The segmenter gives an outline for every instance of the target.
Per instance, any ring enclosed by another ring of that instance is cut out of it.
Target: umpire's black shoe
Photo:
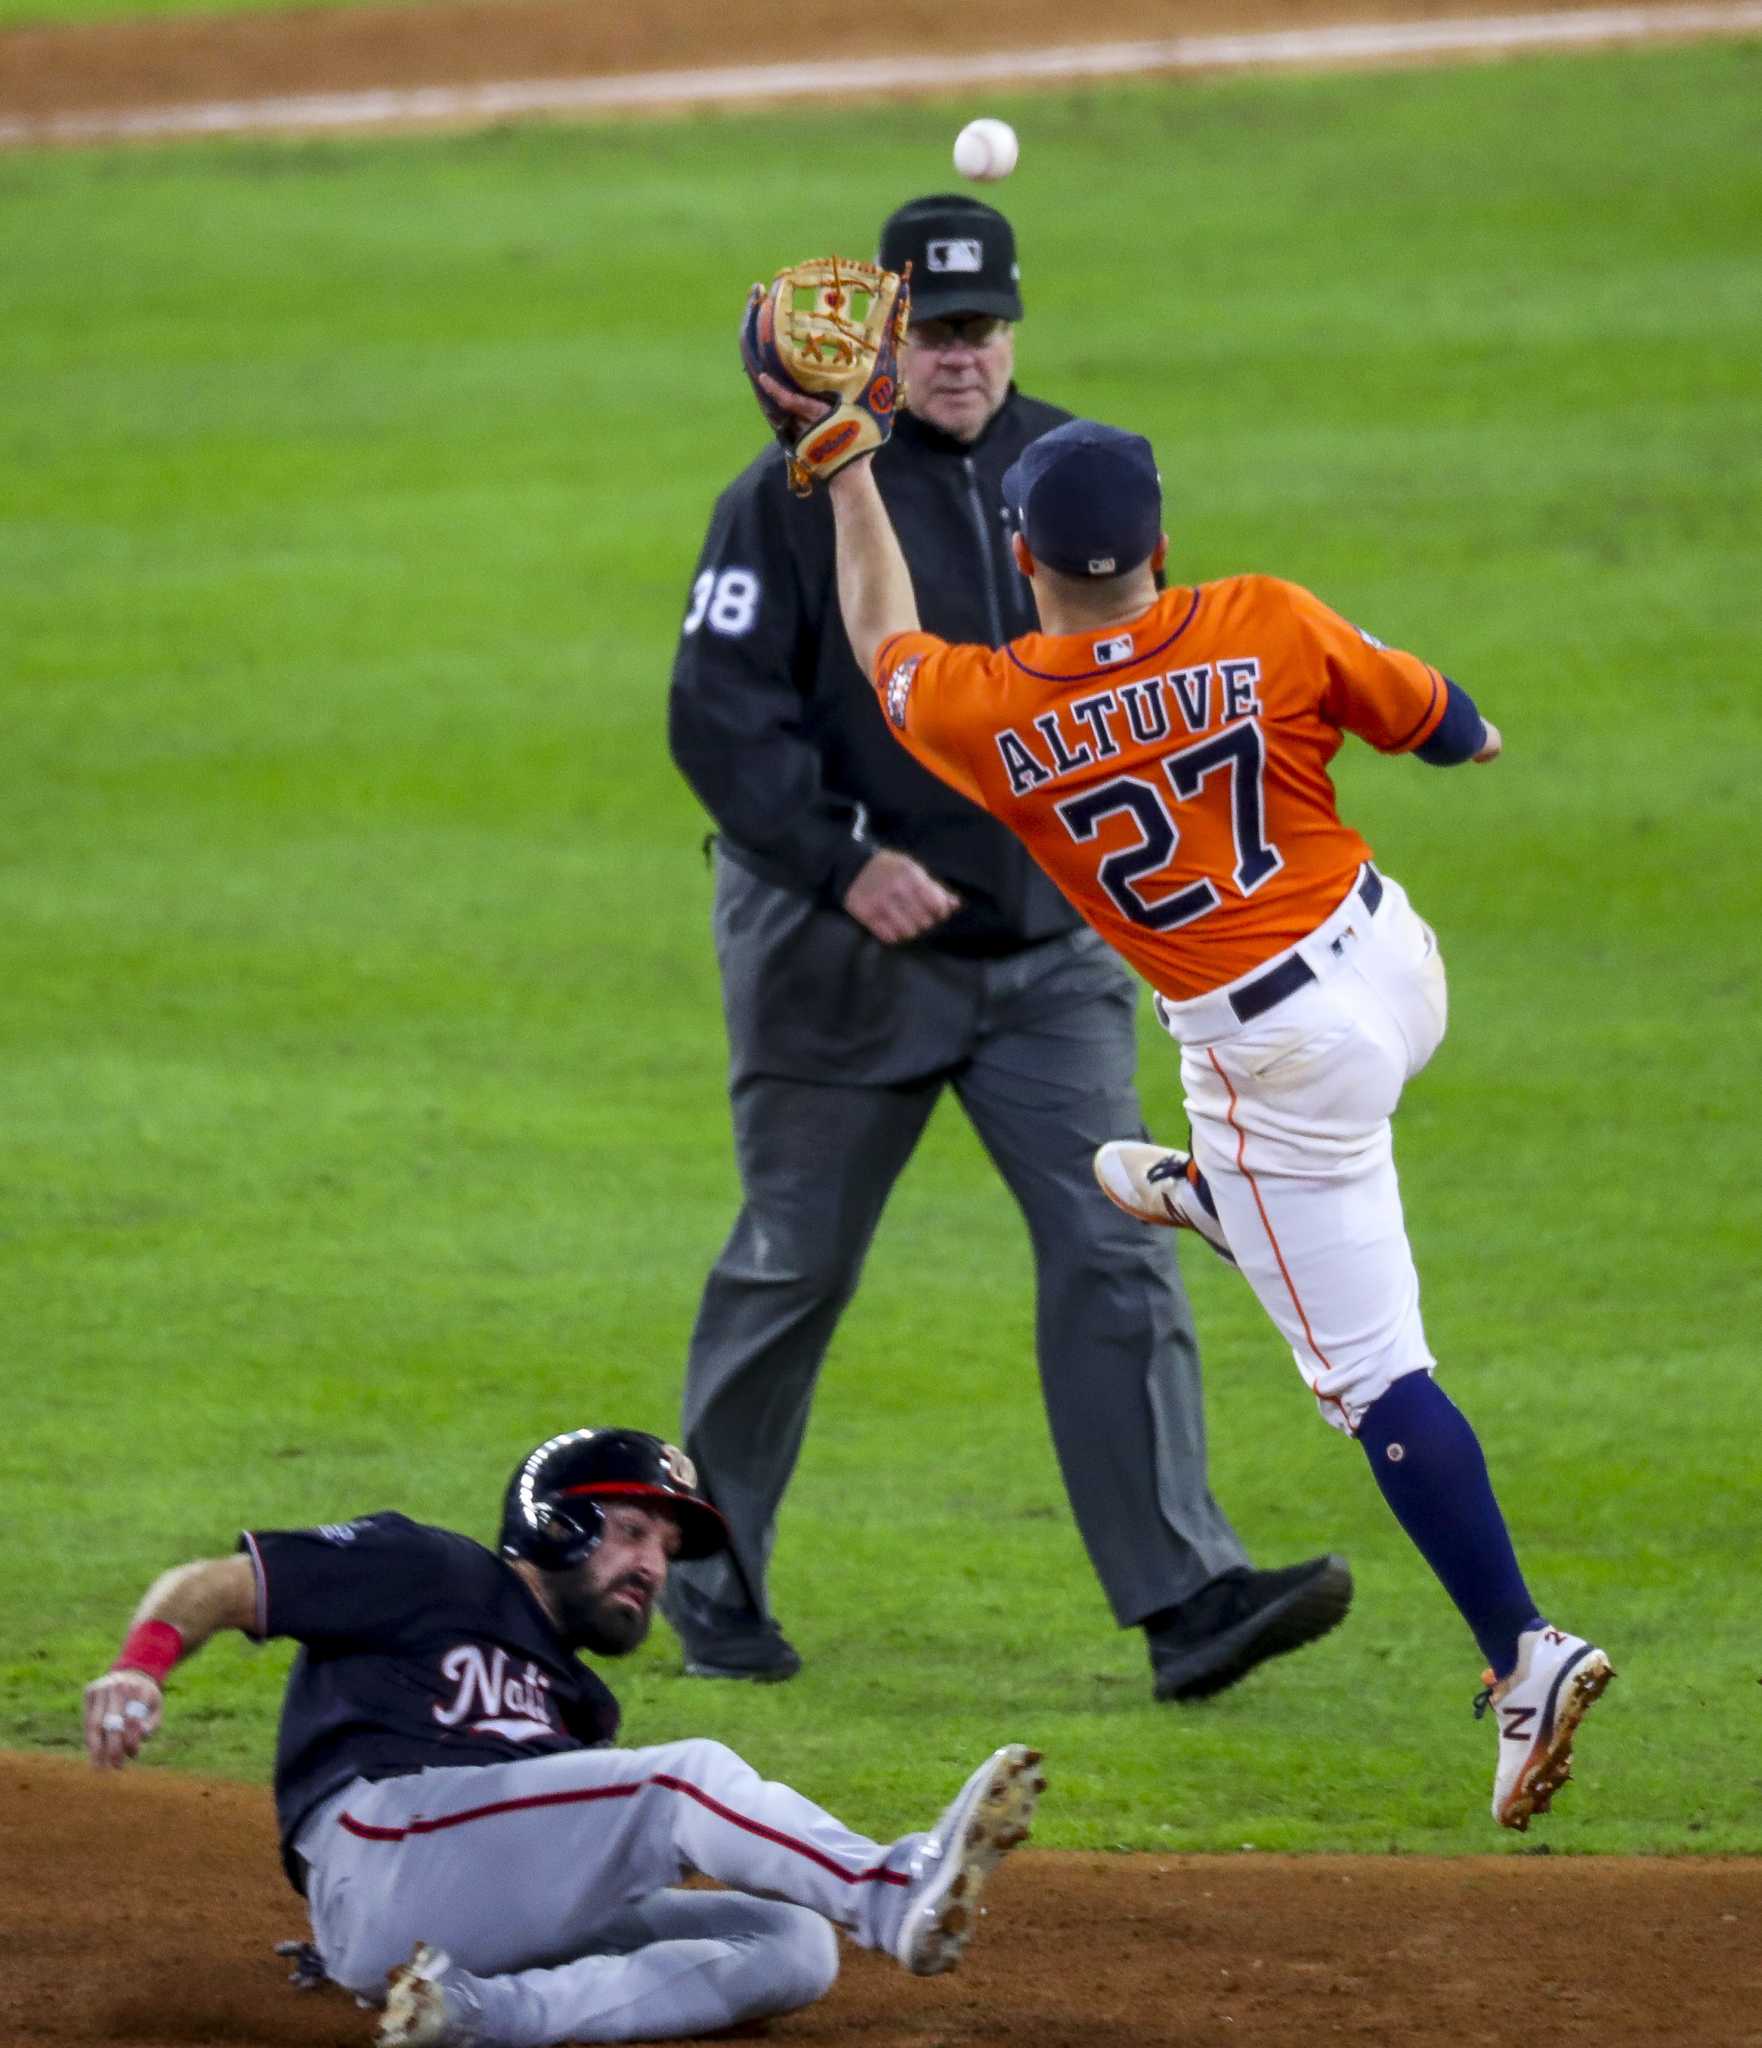
[[[1157,1700],[1189,1701],[1209,1697],[1233,1685],[1264,1660],[1298,1649],[1328,1633],[1347,1615],[1354,1584],[1346,1560],[1333,1554],[1281,1569],[1260,1571],[1242,1568],[1225,1574],[1146,1630]]]
[[[684,1653],[684,1674],[693,1677],[779,1683],[794,1677],[802,1667],[802,1659],[773,1620],[749,1608],[732,1608],[711,1602],[676,1579],[669,1582],[661,1598],[662,1611],[680,1639]]]

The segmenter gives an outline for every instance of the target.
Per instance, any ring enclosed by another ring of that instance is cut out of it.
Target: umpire
[[[675,761],[716,822],[714,936],[723,988],[742,1210],[707,1282],[690,1345],[683,1402],[684,1442],[731,1533],[731,1550],[674,1572],[665,1605],[693,1676],[783,1680],[801,1664],[768,1608],[766,1576],[779,1506],[799,1454],[817,1375],[889,1194],[944,1088],[951,1086],[1024,1213],[1037,1262],[1037,1353],[1050,1429],[1078,1527],[1119,1625],[1145,1628],[1158,1698],[1200,1698],[1331,1629],[1348,1609],[1352,1579],[1338,1557],[1258,1572],[1208,1489],[1198,1354],[1171,1237],[1143,1231],[1098,1193],[1089,1163],[1097,1145],[1143,1126],[1135,1091],[1135,995],[1127,976],[1008,833],[891,742],[839,620],[829,504],[791,497],[780,448],[756,459],[718,499],[693,585],[671,683],[670,740]],[[1013,325],[1022,315],[1013,229],[976,200],[942,194],[907,203],[882,225],[880,263],[913,270],[912,323],[900,362],[909,405],[875,462],[876,478],[902,540],[927,630],[991,646],[1036,628],[1032,594],[1010,560],[1000,479],[1024,446],[1070,416],[1015,390]]]

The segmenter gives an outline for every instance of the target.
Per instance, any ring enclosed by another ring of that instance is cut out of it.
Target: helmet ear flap
[[[529,1534],[522,1553],[543,1570],[557,1571],[570,1569],[584,1561],[598,1546],[604,1531],[604,1514],[597,1500],[583,1499],[566,1508],[553,1500],[539,1498],[532,1503],[529,1519]]]

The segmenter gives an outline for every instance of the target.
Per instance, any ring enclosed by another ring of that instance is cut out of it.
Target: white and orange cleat
[[[895,1958],[913,1975],[939,1974],[955,1967],[977,1927],[982,1886],[1001,1858],[1027,1838],[1036,1802],[1045,1788],[1040,1751],[1010,1744],[996,1752],[974,1771],[931,1833],[920,1840],[906,1869],[911,1883],[892,1948]]]
[[[1209,1188],[1190,1154],[1143,1141],[1109,1141],[1096,1151],[1092,1166],[1101,1189],[1115,1205],[1144,1224],[1193,1230],[1228,1264],[1237,1264],[1225,1238]]]
[[[1486,1688],[1474,1702],[1477,1719],[1491,1708],[1497,1718],[1500,1736],[1492,1809],[1494,1820],[1518,1832],[1526,1831],[1532,1817],[1548,1812],[1554,1795],[1569,1779],[1574,1735],[1589,1708],[1599,1698],[1615,1674],[1604,1652],[1585,1640],[1548,1625],[1520,1636],[1518,1662],[1508,1678],[1495,1683],[1492,1672],[1483,1673]]]

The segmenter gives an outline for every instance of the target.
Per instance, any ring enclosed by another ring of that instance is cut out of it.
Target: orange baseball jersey
[[[1177,1002],[1236,981],[1308,935],[1344,898],[1371,849],[1339,818],[1328,766],[1348,730],[1390,754],[1423,745],[1445,714],[1446,679],[1416,656],[1383,646],[1299,586],[1266,576],[1243,576],[1165,592],[1137,619],[1105,633],[1027,636],[999,650],[952,644],[922,632],[891,636],[877,651],[874,683],[885,714],[907,747],[932,771],[1011,827],[1083,917],[1161,994]]]

